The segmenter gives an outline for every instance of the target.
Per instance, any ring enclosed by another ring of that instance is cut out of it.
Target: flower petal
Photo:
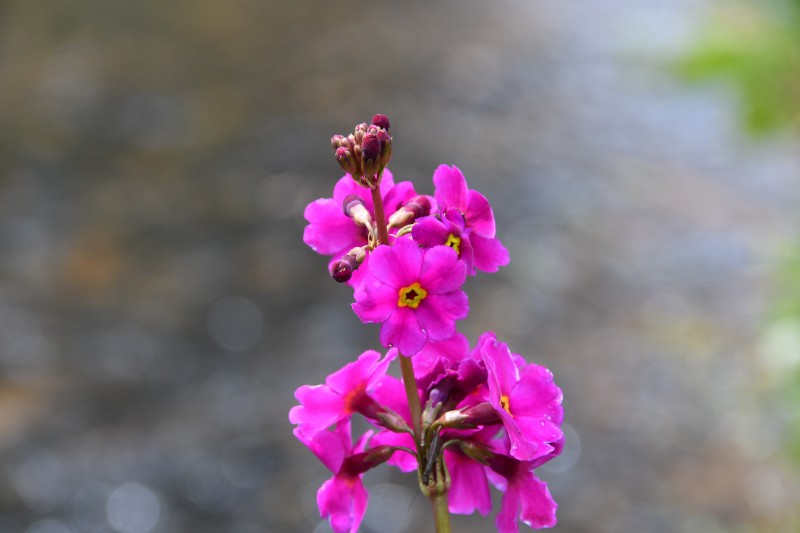
[[[448,500],[449,512],[457,514],[471,514],[476,510],[485,517],[491,510],[491,500],[488,483],[483,466],[475,460],[468,458],[458,451],[445,450],[445,460],[451,476],[451,488],[448,494]]]
[[[430,294],[442,294],[457,290],[462,286],[466,278],[466,265],[458,261],[458,256],[452,248],[445,246],[435,246],[426,251],[422,263],[419,279],[421,285]]]
[[[472,228],[474,232],[483,236],[490,238],[495,236],[496,229],[494,216],[488,199],[482,194],[475,190],[470,190],[467,195],[466,208],[463,210],[466,221],[467,227]]]
[[[322,518],[328,518],[331,527],[335,533],[356,533],[365,514],[368,496],[360,477],[352,478],[341,476],[335,476],[323,483],[317,494],[317,502]]]
[[[425,343],[426,337],[421,329],[415,314],[410,308],[399,308],[382,324],[380,335],[380,340],[384,346],[396,346],[402,355],[411,356],[417,353]]]
[[[521,505],[520,519],[528,526],[536,529],[547,528],[555,526],[557,522],[556,513],[558,506],[552,497],[546,483],[537,478],[531,470],[519,483],[521,486],[519,492],[519,497]]]
[[[424,330],[427,337],[434,341],[445,340],[451,337],[455,332],[455,321],[466,317],[469,311],[467,294],[460,290],[444,294],[429,294],[416,311],[419,324]]]
[[[559,425],[563,421],[562,390],[554,383],[552,373],[546,368],[539,365],[531,364],[522,369],[520,380],[514,387],[509,395],[515,416],[527,417],[547,420]]]
[[[419,280],[420,269],[422,264],[422,252],[417,244],[409,238],[401,238],[396,240],[392,246],[378,246],[372,253],[369,265],[369,270],[376,279],[395,289],[406,287]],[[395,302],[398,297],[395,293]]]
[[[509,254],[507,250],[498,239],[481,236],[474,232],[469,234],[469,239],[474,251],[474,264],[475,268],[484,272],[496,272],[500,266],[505,266],[509,264]]]
[[[460,170],[454,166],[440,165],[434,173],[433,180],[435,187],[435,198],[438,204],[439,209],[443,211],[451,207],[456,208],[464,212],[467,206],[467,196],[468,190],[466,181]]]
[[[298,430],[300,434],[307,438],[312,438],[315,434],[325,430],[338,421],[349,415],[345,412],[344,397],[332,391],[326,385],[319,385],[313,386],[305,385],[296,389],[295,396],[301,405],[295,406],[289,411],[289,419],[292,424],[299,424]]]
[[[381,357],[380,353],[374,350],[367,350],[360,355],[357,360],[349,363],[339,370],[329,375],[326,379],[326,385],[332,390],[341,395],[344,395],[357,386],[367,382],[370,376],[377,370],[376,366]]]
[[[419,245],[425,247],[432,247],[438,245],[444,245],[447,240],[449,234],[447,228],[444,223],[432,216],[427,216],[417,220],[412,229],[412,239]]]
[[[380,323],[385,321],[394,313],[397,308],[397,290],[386,285],[368,276],[359,287],[354,292],[355,301],[351,306],[356,315],[364,322]]]
[[[343,213],[341,205],[331,199],[319,199],[309,204],[305,209],[304,216],[309,223],[304,230],[303,241],[318,253],[325,255],[340,253],[343,249],[348,250],[367,243],[363,229]]]

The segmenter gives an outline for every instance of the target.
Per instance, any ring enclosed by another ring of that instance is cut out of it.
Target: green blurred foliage
[[[678,64],[679,73],[686,79],[692,81],[719,79],[731,84],[742,98],[742,121],[749,132],[758,135],[788,128],[800,129],[800,0],[760,0],[753,2],[724,2],[709,22],[704,34],[693,49]]]

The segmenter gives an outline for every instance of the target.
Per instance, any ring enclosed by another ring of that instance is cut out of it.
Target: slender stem
[[[378,234],[378,244],[389,244],[388,232],[380,190],[380,186],[371,190]]]
[[[431,497],[431,501],[433,508],[436,529],[436,533],[451,533],[450,522],[450,517],[448,507],[448,498],[446,493]]]
[[[404,387],[409,404],[417,447],[420,445],[420,438],[422,430],[421,425],[421,406],[418,393],[418,389],[411,360],[409,357],[400,355],[400,365]]]

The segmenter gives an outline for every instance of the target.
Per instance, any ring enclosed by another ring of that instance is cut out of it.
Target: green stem
[[[415,377],[412,363],[410,358],[400,354],[400,365],[404,387],[409,404],[413,425],[416,445],[419,450],[420,438],[422,432],[421,423],[421,404],[419,399],[417,383]]]
[[[448,498],[446,493],[431,497],[431,501],[433,508],[436,529],[436,533],[451,533],[450,522],[450,517],[448,507]]]

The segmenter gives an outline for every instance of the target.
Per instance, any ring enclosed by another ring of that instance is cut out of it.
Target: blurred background
[[[328,139],[379,112],[392,119],[394,176],[432,194],[431,174],[439,163],[457,164],[494,205],[499,233],[513,261],[498,274],[468,280],[472,312],[462,327],[472,341],[491,328],[517,352],[552,369],[565,394],[567,448],[562,457],[540,470],[560,505],[558,532],[799,532],[800,412],[800,163],[796,133],[800,123],[800,1],[786,0],[741,3],[728,0],[558,0],[314,2],[287,0],[73,0],[7,0],[0,5],[0,533],[328,532],[315,507],[315,492],[329,473],[292,435],[287,416],[297,386],[314,383],[377,343],[377,327],[363,326],[348,308],[353,292],[328,278],[325,260],[302,244],[304,205],[329,195],[341,172],[332,157]],[[385,468],[366,475],[372,501],[362,531],[396,533],[432,530],[429,504],[416,494],[416,480]],[[455,518],[455,531],[490,532],[494,516]]]

